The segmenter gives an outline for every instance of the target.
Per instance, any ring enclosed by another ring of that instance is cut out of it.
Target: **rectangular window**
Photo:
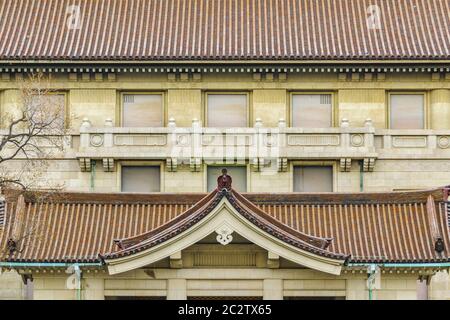
[[[207,94],[207,123],[208,127],[228,128],[233,127],[248,127],[248,115],[247,94]]]
[[[294,94],[292,97],[292,127],[317,128],[324,128],[332,126],[332,94]]]
[[[160,166],[122,166],[121,171],[121,192],[136,192],[140,193],[159,192],[160,190]]]
[[[425,115],[424,100],[424,94],[390,94],[390,129],[424,129],[424,119]]]
[[[207,188],[209,193],[217,187],[217,178],[222,174],[221,172],[223,168],[226,168],[230,177],[231,175],[232,181],[232,188],[240,192],[246,192],[247,188],[247,173],[246,166],[207,166]]]
[[[127,127],[163,127],[163,98],[161,94],[124,94],[123,97],[122,126]]]
[[[294,166],[294,192],[333,192],[333,168],[330,166]]]
[[[56,129],[60,128],[64,128],[65,124],[65,104],[66,98],[65,94],[44,94],[40,95],[36,94],[31,96],[27,106],[27,109],[30,114],[31,119],[37,123],[39,123],[47,128],[52,128]]]

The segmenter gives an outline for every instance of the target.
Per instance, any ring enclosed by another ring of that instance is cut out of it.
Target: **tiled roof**
[[[112,259],[133,254],[155,246],[172,238],[193,226],[209,214],[219,203],[225,197],[236,211],[251,223],[275,237],[291,245],[318,255],[333,259],[345,261],[349,256],[328,251],[327,248],[333,239],[315,237],[298,231],[287,226],[263,211],[237,192],[233,190],[229,190],[223,189],[221,192],[216,189],[198,202],[191,208],[166,224],[148,232],[139,235],[134,237],[119,240],[118,245],[120,249],[101,257],[105,259]]]
[[[444,198],[442,190],[433,191],[347,194],[242,194],[241,204],[248,200],[267,215],[266,220],[275,219],[287,228],[293,228],[291,235],[298,232],[320,238],[334,238],[327,249],[330,253],[351,255],[350,262],[423,262],[450,261],[450,237]],[[12,261],[49,262],[100,262],[99,255],[120,251],[114,241],[148,234],[164,225],[170,226],[169,222],[187,211],[203,198],[206,194],[156,194],[144,195],[63,193],[40,201],[26,197],[25,210],[17,210],[17,204],[14,197],[9,197],[6,209],[6,224],[0,231],[0,248],[5,248],[8,238],[15,237],[19,239],[16,251],[5,260]],[[436,241],[439,237],[443,240],[444,251],[439,254],[435,249]]]
[[[348,59],[357,60],[450,59],[450,0],[213,0],[96,0],[48,0],[44,1],[24,0],[19,1],[5,0],[0,2],[0,59],[17,60],[42,59],[75,60],[325,60]],[[376,24],[379,20],[379,29],[368,28],[367,18]],[[79,25],[77,21],[77,10],[74,5],[80,8]],[[373,5],[379,7],[379,19],[377,19],[377,9]]]

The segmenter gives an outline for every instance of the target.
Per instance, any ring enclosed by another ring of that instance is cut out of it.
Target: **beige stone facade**
[[[350,74],[344,81],[338,73],[289,73],[286,79],[273,81],[258,78],[249,73],[205,73],[185,81],[166,73],[139,74],[119,73],[97,82],[91,74],[74,81],[66,74],[54,74],[52,84],[54,89],[67,94],[66,112],[71,130],[65,152],[50,160],[48,168],[39,179],[38,186],[61,185],[68,191],[121,192],[120,174],[122,165],[153,164],[161,167],[161,192],[207,192],[207,164],[226,165],[225,161],[212,157],[207,149],[195,170],[188,158],[179,157],[175,170],[171,170],[168,159],[175,159],[170,138],[175,128],[180,130],[175,137],[187,136],[194,137],[194,127],[205,123],[205,95],[209,92],[241,92],[249,94],[249,137],[267,137],[256,128],[268,128],[269,132],[287,143],[280,147],[275,156],[259,157],[267,162],[261,167],[254,167],[254,156],[246,156],[238,163],[247,166],[247,192],[293,192],[293,165],[331,165],[333,169],[333,192],[346,192],[407,190],[431,188],[450,184],[450,78],[446,76],[435,82],[430,73],[388,73],[381,75],[354,77]],[[286,269],[216,268],[186,269],[177,270],[163,268],[148,272],[141,269],[109,277],[105,271],[83,270],[81,297],[85,299],[102,299],[112,297],[132,296],[165,297],[172,299],[196,296],[247,296],[278,299],[297,296],[308,297],[342,297],[348,299],[368,299],[365,270],[349,270],[340,276],[333,276],[307,269]],[[163,94],[165,127],[157,129],[144,128],[134,129],[121,128],[122,96],[123,92],[158,92]],[[291,107],[291,94],[300,92],[331,93],[333,101],[333,128],[305,130],[290,127]],[[425,130],[389,130],[389,94],[397,92],[419,92],[425,95]],[[33,271],[34,299],[77,299],[76,290],[67,289],[67,276],[61,268],[46,273]],[[396,271],[382,275],[381,288],[373,293],[373,299],[416,299],[418,272],[396,273]],[[7,113],[13,114],[20,106],[20,97],[16,74],[0,81],[0,111],[3,119]],[[24,287],[18,275],[7,272],[0,276],[0,298],[24,298]],[[428,296],[432,299],[450,299],[448,273],[442,272],[432,278]],[[144,135],[162,143],[139,144],[134,142],[132,136]],[[8,163],[8,170],[20,169],[21,159]],[[93,146],[93,136],[101,136],[102,147]],[[114,165],[105,171],[104,159],[112,159]],[[235,129],[230,135],[246,134],[245,129]],[[89,168],[80,168],[80,162],[89,159]],[[277,162],[285,160],[285,166],[281,171]],[[117,143],[118,136],[125,137],[127,142]],[[342,166],[342,159],[351,159],[347,165]]]
[[[189,297],[207,297],[211,296],[230,297],[258,297],[272,300],[287,299],[295,297],[313,298],[318,297],[339,298],[349,300],[367,300],[369,296],[365,274],[347,275],[336,277],[309,270],[276,270],[264,269],[258,270],[213,268],[215,269],[187,270],[180,271],[165,269],[158,269],[153,276],[143,270],[139,270],[112,277],[108,276],[103,273],[86,273],[82,286],[82,298],[100,300],[121,297],[167,297],[167,299],[185,299]],[[382,282],[382,290],[374,290],[373,299],[404,300],[415,300],[417,296],[417,275],[388,275]],[[68,290],[66,285],[67,279],[66,275],[60,273],[47,275],[36,275],[34,282],[34,299],[43,300],[76,300],[76,290]],[[211,273],[215,274],[215,279],[210,278]]]
[[[192,130],[192,119],[198,119],[200,127],[205,121],[205,95],[209,92],[241,92],[249,94],[249,123],[252,128],[258,120],[271,133],[280,129],[279,119],[284,119],[291,135],[285,134],[289,142],[283,150],[288,166],[284,172],[269,170],[271,166],[276,168],[276,159],[266,163],[264,169],[255,171],[250,167],[254,158],[247,156],[240,163],[248,166],[247,192],[268,191],[267,185],[275,185],[278,192],[292,192],[292,163],[304,161],[314,164],[325,160],[334,167],[334,191],[350,192],[357,191],[383,191],[428,188],[447,184],[450,179],[448,159],[450,155],[450,117],[446,116],[450,107],[450,84],[448,80],[433,81],[429,73],[387,73],[382,81],[375,77],[371,80],[341,81],[336,73],[312,74],[289,74],[286,80],[271,81],[253,79],[251,74],[241,73],[218,74],[210,73],[202,74],[199,80],[190,79],[186,81],[170,80],[167,74],[133,74],[120,73],[112,80],[95,81],[93,76],[87,81],[71,81],[68,74],[54,74],[52,85],[54,89],[65,93],[67,97],[66,112],[70,121],[70,141],[65,152],[49,164],[47,172],[42,178],[42,183],[57,182],[68,190],[110,192],[120,191],[119,165],[123,161],[153,161],[163,167],[161,191],[170,192],[184,192],[188,180],[190,185],[190,191],[201,192],[206,191],[205,167],[192,170],[187,161],[179,159],[175,173],[169,171],[165,160],[172,157],[173,145],[166,144],[163,148],[138,146],[131,140],[125,143],[107,145],[105,120],[111,120],[116,129],[114,137],[120,133],[132,135],[169,136],[169,131],[153,132],[149,130],[120,130],[121,107],[121,92],[161,92],[164,97],[165,123],[172,119],[179,130]],[[334,128],[327,129],[295,130],[289,129],[291,94],[302,92],[330,92],[333,98]],[[390,93],[411,91],[425,93],[426,130],[386,130],[389,121],[389,106],[388,97]],[[20,104],[20,92],[13,73],[8,81],[0,81],[0,109],[3,116],[18,109]],[[79,167],[79,160],[87,157],[97,162],[95,172],[82,172]],[[93,148],[88,141],[96,131],[105,139],[105,147]],[[375,159],[374,168],[360,174],[360,160]],[[106,158],[114,158],[113,172],[103,172],[102,161]],[[80,127],[83,119],[88,119],[91,127],[84,131],[89,133],[86,138],[80,137]],[[305,136],[316,138],[324,135],[340,141],[324,140],[311,145]],[[341,159],[352,159],[351,165],[342,172],[339,166]],[[224,164],[218,159],[205,159],[205,163]],[[356,146],[361,136],[363,140],[361,148]],[[366,119],[372,119],[368,128]]]
[[[25,289],[23,283],[19,274],[15,271],[8,271],[4,270],[0,275],[0,300],[10,300],[25,299]]]

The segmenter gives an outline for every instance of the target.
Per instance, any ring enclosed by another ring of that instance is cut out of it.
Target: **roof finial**
[[[222,175],[219,176],[217,180],[218,185],[217,189],[220,191],[224,189],[229,190],[231,190],[232,182],[232,178],[227,173],[227,169],[225,168],[223,168],[221,172],[222,172]]]

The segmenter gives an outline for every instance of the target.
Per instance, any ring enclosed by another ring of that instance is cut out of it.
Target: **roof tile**
[[[256,205],[266,216],[265,220],[275,219],[281,224],[298,232],[319,238],[334,238],[327,249],[330,253],[351,255],[351,262],[415,262],[450,261],[450,234],[448,224],[448,214],[442,190],[416,192],[367,193],[353,194],[243,194],[239,199],[247,208]],[[62,193],[51,197],[25,197],[25,208],[17,211],[16,197],[7,197],[6,224],[0,232],[0,249],[15,232],[14,222],[20,213],[24,231],[31,230],[18,242],[18,249],[7,261],[60,262],[86,262],[99,261],[99,255],[117,251],[114,239],[132,238],[153,231],[201,204],[194,206],[206,194],[154,194],[146,195]],[[439,255],[434,248],[436,235],[442,237],[445,250]],[[431,195],[434,199],[434,210],[427,209],[427,200]]]
[[[343,59],[362,60],[386,59],[390,60],[407,59],[450,59],[450,0],[217,0],[164,0],[55,0],[37,1],[29,0],[15,1],[0,1],[0,59],[117,60],[327,60]],[[370,29],[367,20],[379,22],[379,29]]]

